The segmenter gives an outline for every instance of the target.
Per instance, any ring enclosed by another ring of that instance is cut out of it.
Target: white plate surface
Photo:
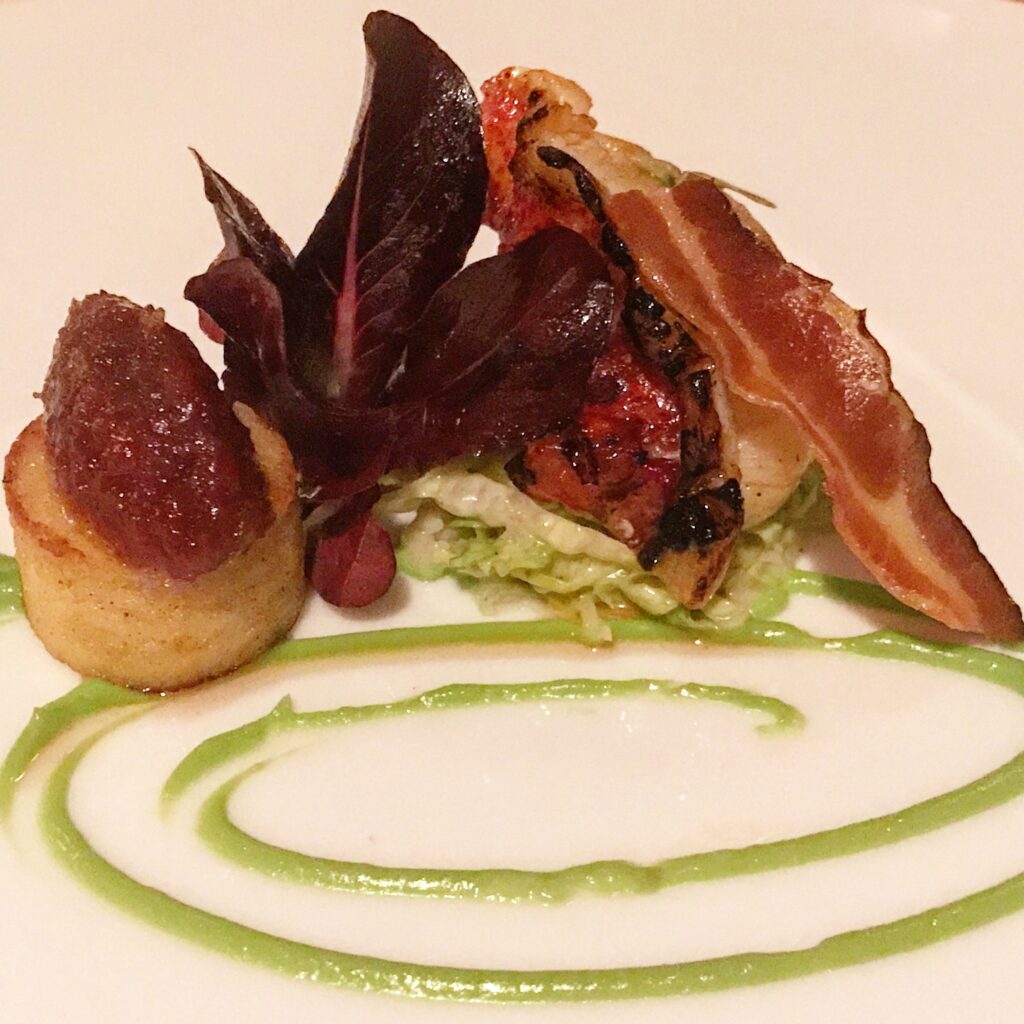
[[[1024,870],[1024,800],[884,851],[637,899],[583,900],[553,909],[332,896],[247,876],[214,860],[185,829],[159,825],[152,806],[162,774],[196,739],[263,712],[287,691],[304,707],[383,700],[456,680],[649,675],[747,685],[797,703],[811,722],[800,736],[766,741],[739,712],[704,705],[670,712],[638,701],[586,709],[500,709],[365,727],[288,763],[244,793],[236,813],[264,838],[335,856],[393,863],[548,866],[603,857],[646,859],[794,834],[879,813],[955,786],[1006,760],[1024,745],[1024,710],[1010,694],[959,678],[837,657],[657,650],[500,652],[480,658],[430,656],[255,679],[165,708],[94,752],[73,795],[75,815],[105,854],[149,883],[302,940],[410,960],[533,968],[653,963],[752,949],[782,949],[941,903]],[[835,282],[844,299],[869,309],[869,323],[892,354],[896,381],[930,430],[936,478],[1018,598],[1024,594],[1019,522],[1024,506],[1024,415],[1019,395],[1024,253],[1024,6],[1007,0],[811,0],[807,2],[396,3],[479,81],[510,63],[547,67],[577,79],[592,93],[601,128],[636,140],[683,166],[709,171],[775,200],[762,218],[790,259]],[[186,147],[192,144],[253,199],[287,239],[298,245],[322,209],[343,162],[362,84],[361,5],[346,2],[58,3],[0,0],[0,446],[34,415],[51,345],[71,298],[101,288],[167,308],[170,321],[199,337],[181,286],[218,251],[216,226]],[[107,907],[62,874],[32,837],[32,775],[10,834],[0,837],[0,1016],[13,1022],[329,1021],[402,1022],[704,1022],[1018,1021],[1024,1008],[1024,915],[893,960],[740,992],[624,1004],[508,1008],[411,1002],[347,994],[275,976],[192,948]],[[45,656],[24,621],[0,625],[0,750],[5,752],[35,707],[66,691],[75,677]],[[307,635],[385,625],[473,619],[476,610],[453,586],[405,587],[384,614],[355,617],[312,606],[299,627]],[[872,618],[805,604],[794,611],[840,629],[872,624]],[[0,550],[12,550],[4,521]]]

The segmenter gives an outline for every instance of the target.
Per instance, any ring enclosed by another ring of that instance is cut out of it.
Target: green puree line
[[[277,878],[343,891],[392,895],[412,895],[486,899],[501,902],[560,902],[586,891],[605,893],[650,893],[686,880],[688,870],[682,858],[647,867],[620,860],[606,860],[545,872],[510,869],[457,870],[410,867],[390,867],[312,857],[263,842],[238,828],[228,817],[228,801],[243,779],[270,762],[262,762],[242,772],[221,786],[202,804],[197,832],[208,845],[229,860]],[[462,709],[506,704],[651,697],[721,702],[766,715],[770,720],[756,727],[763,733],[803,727],[801,712],[782,701],[736,688],[645,679],[625,680],[563,679],[540,683],[514,684],[453,684],[401,702],[299,714],[285,701],[264,717],[209,741],[220,757],[185,758],[164,789],[173,799],[217,766],[236,757],[236,750],[252,751],[252,738],[265,739],[274,734],[294,730],[321,729],[445,709]]]
[[[372,894],[482,899],[497,902],[563,902],[586,892],[608,895],[653,893],[675,885],[763,872],[866,851],[944,827],[999,805],[1024,792],[1024,753],[971,783],[885,815],[790,839],[673,857],[649,866],[617,859],[597,861],[545,872],[510,869],[462,870],[380,865],[310,856],[263,841],[238,827],[230,818],[229,801],[244,780],[273,762],[262,761],[229,778],[204,801],[196,830],[205,843],[225,858],[275,878],[340,891]],[[450,686],[398,703],[302,714],[283,701],[264,717],[209,740],[179,764],[163,791],[169,803],[213,769],[254,750],[271,736],[288,731],[335,727],[444,708],[485,707],[503,703],[653,696],[716,700],[768,714],[773,720],[757,727],[761,731],[779,731],[804,725],[800,712],[781,701],[743,690],[646,680],[560,680],[538,684]]]
[[[71,820],[67,804],[68,786],[88,743],[66,758],[50,779],[41,809],[40,824],[55,856],[88,887],[146,921],[210,949],[296,977],[354,990],[467,1001],[518,1002],[610,1000],[717,990],[780,980],[850,965],[920,948],[1018,911],[1024,906],[1024,873],[945,905],[894,921],[835,935],[812,947],[776,953],[746,953],[691,962],[616,969],[533,971],[477,969],[398,962],[306,945],[259,931],[183,903],[136,881],[99,856]],[[691,633],[643,620],[614,624],[619,638],[643,641],[688,640],[705,644],[742,644],[773,648],[833,651],[912,662],[960,672],[1024,694],[1024,662],[1009,656],[956,645],[934,643],[890,630],[846,639],[819,638],[782,623],[752,623],[738,631]],[[763,863],[743,865],[744,851],[722,851],[678,859],[684,862],[707,856],[704,877],[722,877],[861,849],[936,827],[1024,793],[1024,752],[974,783],[900,812],[912,824],[900,826],[898,814],[772,845]],[[383,632],[295,642],[276,652],[269,662],[419,647],[434,643],[472,643],[477,633],[484,642],[550,642],[553,623],[482,624],[489,629],[445,627],[395,631],[396,647],[388,647]],[[344,718],[424,711],[463,706],[469,687],[446,687],[410,702],[316,714]],[[534,685],[533,699],[541,699],[536,688],[564,686],[563,696],[614,695],[618,683],[595,680],[572,680]],[[179,777],[171,798],[188,784],[190,771],[204,771],[235,756],[228,747],[213,744]],[[254,751],[267,733],[267,720],[304,717],[285,704],[251,725],[258,741],[243,736],[240,745]],[[660,697],[671,697],[672,684],[626,681]],[[514,698],[520,687],[491,687],[490,697]]]
[[[4,821],[9,815],[17,785],[33,762],[48,745],[78,722],[111,708],[132,706],[156,702],[154,697],[97,679],[86,679],[68,693],[40,708],[35,708],[29,722],[20,734],[0,767],[0,821]]]
[[[23,612],[21,579],[17,563],[13,557],[0,554],[0,622]]]
[[[838,934],[812,947],[778,953],[747,953],[676,964],[610,969],[538,971],[475,969],[394,961],[317,947],[274,936],[180,902],[162,891],[137,882],[95,853],[68,813],[68,791],[75,769],[91,744],[87,743],[68,756],[50,779],[41,809],[41,825],[54,854],[84,885],[148,923],[206,948],[298,978],[345,989],[404,996],[483,1002],[591,1001],[689,994],[772,982],[851,965],[922,947],[1012,914],[1024,907],[1024,873],[946,905],[885,924]]]
[[[944,905],[898,920],[832,936],[812,947],[774,953],[753,952],[683,963],[596,970],[514,971],[404,963],[303,944],[257,930],[184,903],[130,877],[97,853],[71,820],[67,794],[78,764],[106,728],[65,757],[49,778],[40,807],[40,827],[56,858],[90,889],[143,920],[203,947],[298,978],[360,991],[476,1002],[591,1001],[693,993],[766,983],[860,963],[926,946],[1024,909],[1024,873]],[[237,829],[227,816],[230,794],[259,764],[239,773],[213,793],[200,809],[199,832],[223,852],[277,876],[350,890],[495,899],[567,899],[579,893],[651,892],[669,885],[758,872],[861,851],[936,829],[1024,794],[1023,753],[973,782],[895,813],[788,840],[673,858],[651,867],[610,860],[546,873],[492,870],[457,872],[375,866],[317,859],[264,844]],[[297,728],[326,728],[391,716],[522,701],[574,700],[643,695],[661,699],[717,700],[768,715],[760,731],[800,726],[801,713],[780,701],[736,688],[646,680],[611,681],[574,679],[543,683],[452,685],[397,703],[310,713],[296,712],[286,699],[263,718],[199,744],[167,779],[163,798],[167,805],[211,769],[254,751],[274,732]],[[820,638],[783,623],[753,620],[738,630],[683,630],[651,619],[613,622],[614,637],[621,640],[830,651],[909,662],[958,672],[1024,694],[1024,660],[978,648],[932,642],[889,629],[851,638]],[[572,623],[543,621],[399,629],[286,642],[264,656],[259,665],[456,645],[563,642],[580,639]],[[90,679],[74,691],[36,712],[0,769],[0,816],[8,812],[18,781],[43,749],[73,724],[111,707],[150,702],[154,699]],[[811,593],[889,610],[904,610],[887,602],[880,587],[795,571],[780,585],[788,592]],[[0,589],[9,566],[0,561]]]

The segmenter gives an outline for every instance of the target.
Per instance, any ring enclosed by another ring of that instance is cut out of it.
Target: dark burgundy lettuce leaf
[[[232,399],[249,403],[274,424],[286,438],[303,478],[303,489],[308,493],[335,477],[349,484],[349,491],[372,485],[386,467],[379,454],[388,451],[392,414],[387,408],[356,410],[307,390],[290,372],[286,341],[285,320],[281,293],[250,259],[240,257],[213,264],[206,273],[188,281],[184,296],[212,318],[226,333],[224,388]]]
[[[245,257],[249,259],[279,288],[288,284],[293,276],[293,257],[287,245],[267,223],[256,206],[208,164],[196,150],[191,149],[201,170],[206,198],[214,208],[225,244],[221,258]]]
[[[278,288],[284,305],[286,321],[293,324],[302,320],[307,288],[294,271],[294,259],[288,246],[268,224],[256,206],[227,180],[209,165],[194,148],[193,153],[202,173],[205,196],[214,208],[224,241],[224,248],[215,262],[241,257],[247,258]],[[233,390],[228,383],[231,377],[249,376],[255,386],[256,377],[238,362],[245,357],[226,358],[225,384],[229,392]],[[225,338],[222,326],[211,322],[207,314],[200,313],[200,321],[203,331],[215,341],[231,346],[230,339]],[[259,404],[262,390],[258,387],[252,395],[234,394],[235,398],[246,401],[255,407]]]
[[[243,400],[259,394],[258,405],[282,430],[304,475],[327,486],[333,476],[371,486],[374,475],[395,467],[426,468],[456,455],[496,453],[543,435],[573,416],[582,402],[592,365],[606,343],[613,313],[614,297],[603,259],[579,236],[565,228],[552,228],[539,233],[512,251],[468,267],[438,292],[419,321],[398,338],[404,357],[384,402],[372,408],[351,408],[343,397],[328,398],[306,389],[289,371],[282,304],[279,292],[249,259],[222,261],[188,283],[185,296],[207,313],[228,333],[226,359],[236,370],[229,381]]]
[[[307,287],[304,323],[292,340],[294,364],[312,386],[343,396],[350,406],[373,405],[394,364],[396,334],[416,320],[437,288],[460,268],[481,222],[487,181],[479,107],[470,83],[454,62],[410,21],[379,11],[366,18],[367,71],[361,116],[343,177],[324,214],[295,260],[295,270]]]
[[[603,260],[581,237],[562,227],[540,233],[518,249],[459,272],[482,218],[487,180],[479,108],[469,82],[453,62],[409,21],[377,12],[363,26],[369,60],[362,112],[344,175],[320,222],[295,260],[249,200],[199,158],[207,197],[217,210],[226,250],[206,273],[189,281],[185,294],[225,334],[225,391],[256,408],[284,434],[296,460],[307,505],[312,574],[322,594],[339,602],[374,589],[345,578],[340,565],[355,540],[370,535],[353,527],[355,511],[363,522],[378,478],[391,467],[425,468],[459,455],[503,452],[556,429],[578,411],[593,364],[608,339],[614,296]],[[377,584],[386,576],[380,557],[365,557],[366,579]]]
[[[391,464],[422,469],[460,455],[493,453],[519,446],[568,420],[580,407],[593,364],[607,341],[615,301],[603,259],[581,236],[565,228],[552,228],[539,233],[509,252],[469,266],[436,293],[420,321],[409,330],[409,343],[402,368],[389,394],[395,408],[411,407],[416,412],[402,417],[402,430],[393,442]]]
[[[396,559],[387,530],[367,511],[354,521],[321,537],[316,545],[310,576],[314,588],[329,602],[342,607],[365,607],[378,599],[389,589],[396,572]]]

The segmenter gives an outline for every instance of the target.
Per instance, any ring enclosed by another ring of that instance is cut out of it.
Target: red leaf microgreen
[[[579,235],[561,227],[542,232],[516,249],[459,271],[481,220],[487,180],[478,104],[465,77],[449,57],[407,20],[379,11],[363,26],[369,59],[363,107],[346,170],[322,218],[295,259],[251,202],[199,157],[207,197],[215,207],[225,241],[225,252],[205,273],[189,281],[185,294],[225,334],[225,391],[257,408],[281,430],[293,451],[310,508],[326,501],[356,506],[389,467],[425,468],[460,455],[504,452],[549,432],[571,417],[583,401],[591,368],[606,343],[613,318],[614,297],[604,261]],[[338,604],[372,591],[385,578],[381,557],[360,554],[350,517],[322,513],[311,518],[317,523],[312,575],[318,592]],[[359,544],[384,545],[387,535],[371,531],[363,515]],[[365,559],[344,572],[343,558]]]

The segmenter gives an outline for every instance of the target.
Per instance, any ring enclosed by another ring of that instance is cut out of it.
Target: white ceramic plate
[[[675,651],[500,651],[483,656],[418,656],[255,678],[168,706],[94,750],[73,793],[73,813],[99,850],[137,877],[195,903],[304,941],[413,961],[533,968],[643,964],[810,945],[829,934],[907,915],[982,888],[1023,869],[1024,800],[886,849],[775,873],[615,900],[581,899],[559,908],[372,899],[319,892],[246,875],[216,860],[197,844],[183,817],[162,825],[153,808],[162,775],[195,740],[261,713],[289,691],[304,708],[384,700],[448,682],[646,674],[750,686],[797,703],[810,721],[801,735],[766,740],[735,710],[701,705],[669,711],[648,702],[485,710],[364,728],[290,763],[243,795],[237,814],[263,837],[313,852],[397,864],[545,867],[610,856],[642,860],[802,833],[897,808],[977,777],[1022,749],[1024,710],[1013,694],[955,676],[826,656]],[[763,219],[789,258],[834,281],[847,301],[869,307],[870,325],[892,354],[896,381],[931,431],[936,477],[1018,598],[1024,595],[1024,562],[1019,543],[1024,424],[1019,396],[1024,248],[1024,5],[977,0],[448,4],[398,3],[478,81],[511,63],[551,67],[591,90],[602,129],[635,139],[684,166],[710,171],[776,200]],[[298,244],[323,207],[343,161],[362,83],[361,5],[346,3],[56,3],[0,1],[0,445],[34,415],[51,345],[71,297],[102,288],[167,308],[170,321],[198,335],[181,286],[218,251],[217,229],[186,147],[192,144],[255,200],[287,239]],[[616,1004],[507,1008],[416,1002],[336,992],[203,952],[108,907],[59,870],[36,837],[32,815],[46,761],[31,770],[0,848],[0,988],[4,1019],[14,1022],[417,1021],[629,1022],[1019,1021],[1023,1004],[1024,915],[1010,918],[922,951],[810,978],[714,995]],[[35,707],[69,689],[75,677],[44,654],[23,621],[0,626],[0,751],[6,751]],[[406,588],[377,616],[352,617],[312,606],[299,627],[307,635],[385,625],[470,620],[477,612],[453,586]],[[793,613],[836,630],[870,626],[872,617],[803,603]]]

